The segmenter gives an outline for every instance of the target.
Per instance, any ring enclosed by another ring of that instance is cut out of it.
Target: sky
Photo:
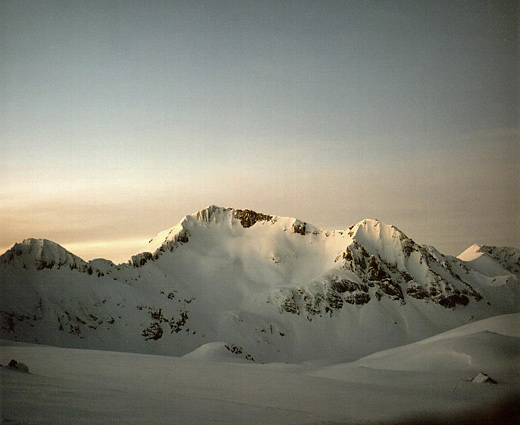
[[[249,209],[277,215],[296,217],[325,229],[343,229],[365,218],[376,218],[395,225],[418,242],[436,246],[443,253],[456,255],[474,243],[520,247],[520,87],[518,3],[513,1],[194,1],[49,1],[1,0],[0,15],[0,252],[28,237],[52,239],[86,260],[103,256],[117,262],[129,260],[152,236],[178,223],[186,215],[212,205]]]

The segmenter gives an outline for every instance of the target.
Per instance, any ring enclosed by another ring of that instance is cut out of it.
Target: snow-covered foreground
[[[182,358],[126,353],[23,345],[6,341],[0,348],[0,363],[5,365],[13,358],[28,365],[32,373],[28,374],[1,368],[1,412],[4,423],[18,424],[130,423],[141,424],[291,424],[376,423],[420,417],[443,417],[488,405],[520,391],[520,313],[486,319],[413,344],[380,352],[351,363],[323,366],[308,364],[265,364],[241,363],[237,356],[226,356],[226,349],[219,351],[217,344]],[[469,381],[481,370],[498,381],[498,385],[476,384]]]

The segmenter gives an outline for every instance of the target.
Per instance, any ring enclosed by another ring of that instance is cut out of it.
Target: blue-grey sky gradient
[[[519,181],[520,139],[518,2],[504,1],[5,1],[0,3],[0,135],[1,219],[0,248],[27,237],[46,237],[71,247],[86,257],[107,255],[122,261],[129,256],[136,242],[173,225],[184,215],[211,204],[251,208],[270,213],[295,216],[326,228],[342,228],[369,216],[393,223],[420,242],[432,244],[453,255],[473,243],[520,246]]]

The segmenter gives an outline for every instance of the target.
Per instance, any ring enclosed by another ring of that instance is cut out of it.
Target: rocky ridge
[[[86,262],[52,241],[29,239],[15,245],[0,257],[0,288],[8,295],[0,301],[1,338],[55,345],[183,355],[205,344],[222,341],[225,347],[234,347],[260,361],[284,360],[293,362],[318,356],[313,346],[320,341],[332,356],[353,357],[418,339],[472,320],[520,310],[514,298],[518,299],[518,249],[483,246],[482,253],[501,270],[508,269],[505,276],[473,268],[470,262],[442,254],[432,247],[418,244],[395,227],[376,220],[364,220],[345,230],[325,231],[293,218],[275,216],[252,211],[211,206],[185,218],[177,225],[156,236],[149,243],[150,250],[136,255],[127,263],[117,265],[102,259]],[[366,340],[367,333],[382,334],[378,339]]]

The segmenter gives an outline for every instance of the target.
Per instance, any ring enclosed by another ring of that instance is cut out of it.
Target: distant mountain
[[[172,355],[218,351],[224,349],[248,361],[285,361],[294,362],[310,360],[347,361],[381,350],[416,341],[480,319],[520,311],[520,253],[519,249],[482,246],[472,246],[458,258],[442,254],[433,247],[416,243],[395,227],[376,220],[364,220],[344,230],[326,231],[297,219],[235,209],[211,206],[181,220],[177,225],[155,236],[142,253],[133,256],[128,263],[116,265],[106,260],[84,261],[52,241],[29,239],[16,244],[0,257],[0,338],[62,346]]]
[[[470,247],[457,257],[469,264],[474,268],[489,276],[500,275],[507,275],[509,274],[520,275],[520,250],[514,248],[504,247],[499,247],[484,245],[479,245],[475,244]]]

